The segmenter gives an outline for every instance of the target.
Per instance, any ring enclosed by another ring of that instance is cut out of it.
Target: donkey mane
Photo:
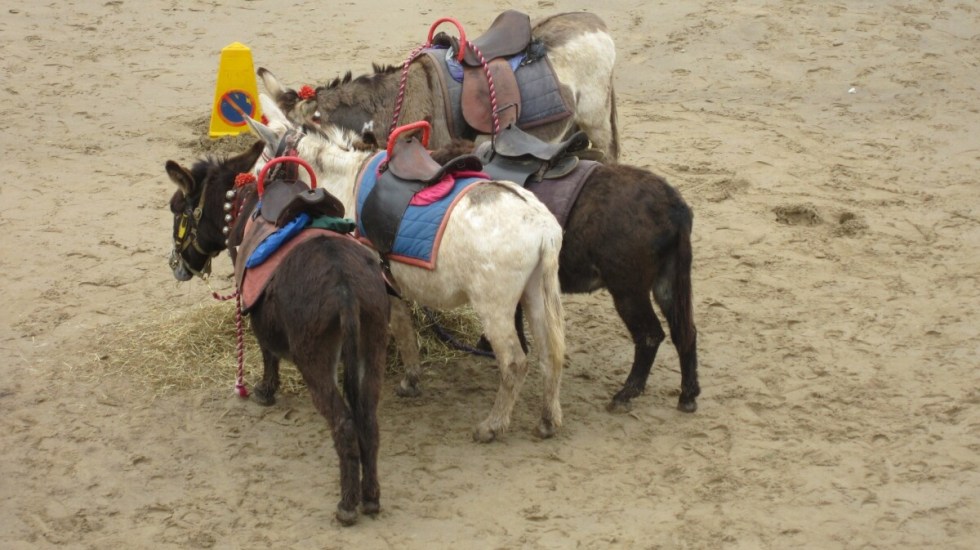
[[[317,90],[326,89],[331,89],[336,88],[344,84],[348,84],[353,80],[353,76],[351,71],[347,71],[345,75],[341,77],[336,77],[331,81],[324,85],[320,86]]]
[[[354,83],[371,85],[380,78],[396,72],[402,68],[396,65],[391,64],[385,65],[372,62],[372,73],[361,75],[355,78],[350,70],[343,75],[335,78],[326,84],[318,87],[317,91],[337,88],[343,85]]]
[[[302,126],[302,131],[305,136],[311,137],[332,147],[345,151],[361,150],[357,143],[360,137],[356,131],[333,124],[319,125],[305,122]]]
[[[395,72],[401,69],[402,67],[397,65],[391,64],[383,65],[385,64],[379,64],[372,62],[373,73],[377,75],[382,74],[390,74]]]

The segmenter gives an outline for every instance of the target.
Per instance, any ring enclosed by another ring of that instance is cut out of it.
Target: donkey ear
[[[265,87],[272,96],[274,100],[278,101],[286,92],[286,88],[282,86],[278,79],[267,69],[261,67],[256,71],[259,77],[262,81]]]
[[[264,124],[250,117],[246,116],[245,120],[251,130],[255,134],[269,146],[274,148],[279,143],[279,137],[276,132]]]
[[[293,124],[279,106],[274,99],[265,94],[259,93],[259,100],[262,111],[270,122],[271,123],[279,123],[288,128],[295,126]]]
[[[195,182],[190,172],[178,163],[172,160],[167,160],[165,167],[166,171],[172,181],[175,183],[185,196],[191,196],[196,186]]]
[[[255,165],[267,145],[262,141],[258,141],[246,151],[238,155],[227,160],[226,166],[235,173],[248,173],[252,171]]]

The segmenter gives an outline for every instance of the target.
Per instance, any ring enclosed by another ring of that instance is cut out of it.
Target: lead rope
[[[495,354],[491,351],[483,350],[463,343],[446,329],[440,325],[432,309],[423,306],[423,311],[426,318],[432,325],[434,331],[439,339],[445,343],[461,351],[474,355],[491,358],[495,358]]]
[[[419,46],[412,51],[406,59],[403,65],[395,107],[392,116],[392,121],[387,134],[393,133],[398,124],[407,86],[408,73],[410,64],[419,56],[424,49],[432,46],[430,42]],[[484,56],[480,50],[470,41],[464,38],[463,41],[466,47],[470,48],[478,57],[488,82],[492,121],[493,121],[493,134],[496,135],[500,130],[497,99],[494,81]]]
[[[234,293],[227,295],[220,295],[212,289],[212,294],[213,298],[219,301],[226,301],[234,298],[236,301],[236,343],[237,365],[237,376],[234,388],[237,395],[242,398],[248,398],[249,392],[244,382],[244,342],[243,319],[241,301],[241,294],[237,289]]]
[[[491,113],[493,124],[493,134],[494,136],[500,132],[500,126],[498,112],[498,107],[494,82],[493,78],[490,72],[488,64],[483,54],[471,41],[467,40],[466,44],[478,57],[488,82],[490,102],[491,102]]]
[[[404,62],[400,79],[398,93],[395,106],[392,117],[392,121],[387,134],[390,136],[397,126],[404,100],[407,83],[408,73],[410,64],[419,56],[422,51],[432,44],[426,43],[415,48],[409,55]]]

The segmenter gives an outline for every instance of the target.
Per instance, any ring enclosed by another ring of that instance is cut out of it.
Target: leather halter
[[[205,250],[198,241],[198,226],[202,216],[207,188],[207,183],[204,184],[196,208],[189,204],[181,214],[178,224],[177,234],[174,239],[174,245],[169,262],[171,269],[175,269],[180,265],[194,275],[206,279],[211,271],[211,260],[220,253],[222,249],[211,251]],[[192,268],[184,257],[184,253],[190,248],[201,255],[206,257],[204,264],[200,270]]]

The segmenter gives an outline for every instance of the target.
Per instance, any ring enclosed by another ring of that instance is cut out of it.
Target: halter
[[[198,241],[198,226],[202,216],[207,187],[205,183],[196,207],[188,205],[180,216],[176,236],[174,240],[174,245],[169,262],[171,269],[175,269],[181,265],[189,272],[206,280],[211,273],[211,260],[221,252],[221,250],[209,251],[205,250]],[[193,269],[182,256],[190,247],[200,255],[207,257],[203,266],[200,270]]]

